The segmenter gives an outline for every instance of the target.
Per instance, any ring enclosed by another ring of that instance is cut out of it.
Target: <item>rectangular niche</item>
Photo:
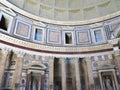
[[[73,32],[71,31],[65,31],[64,34],[64,44],[67,45],[73,45],[73,40],[74,40],[73,36]]]
[[[45,5],[41,5],[40,8],[41,6],[40,11],[40,16],[51,19],[54,17],[54,13],[53,8]]]
[[[87,19],[91,19],[97,17],[98,14],[95,7],[88,7],[83,9],[84,11],[84,19],[86,20]]]
[[[111,2],[113,1],[107,1],[98,5],[99,7],[98,8],[100,12],[99,12],[101,16],[103,16],[109,14],[110,14],[116,11],[116,7],[114,3]]]
[[[55,9],[55,19],[58,20],[68,20],[68,11],[63,9]]]
[[[116,0],[117,8],[119,11],[120,9],[120,0]]]
[[[90,33],[89,30],[79,30],[81,31],[76,31],[76,34],[77,38],[76,36],[77,40],[77,44],[87,44],[91,43]]]
[[[25,2],[24,9],[29,12],[36,15],[39,15],[40,7],[40,0],[25,0]],[[17,0],[19,1],[21,0]]]
[[[43,42],[44,36],[43,38],[44,35],[43,30],[45,29],[40,27],[35,27],[34,30],[33,40],[37,42]]]
[[[53,6],[54,4],[54,0],[41,0],[42,2],[43,3],[47,5]]]
[[[81,5],[80,1],[82,0],[69,0],[69,8],[80,8],[80,3]]]
[[[48,38],[47,36],[47,42],[50,43],[57,44],[61,44],[61,31],[59,30],[60,31],[56,30],[52,30],[48,29],[48,36],[47,34]]]
[[[28,23],[24,21],[18,20],[17,19],[16,24],[14,34],[21,37],[29,39],[30,37],[31,25]]]
[[[80,9],[76,9],[74,10],[69,10],[69,19],[72,20],[82,20],[83,19],[82,12],[81,14]]]
[[[81,6],[87,7],[93,5],[94,5],[94,0],[83,0],[83,1],[82,3],[83,5]],[[82,0],[80,0],[81,2]]]
[[[17,6],[20,6],[18,7],[23,8],[25,1],[26,0],[7,0],[9,1]]]
[[[61,8],[67,8],[68,6],[68,0],[55,0],[55,6]]]
[[[0,30],[4,32],[9,32],[12,24],[13,18],[13,17],[3,12],[1,12],[0,15]]]

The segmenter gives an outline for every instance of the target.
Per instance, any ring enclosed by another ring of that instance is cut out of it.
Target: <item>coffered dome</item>
[[[30,13],[38,16],[44,18],[52,20],[63,21],[83,21],[92,19],[102,17],[108,15],[109,17],[109,15],[119,11],[120,9],[120,0],[6,0],[8,1],[20,8]]]

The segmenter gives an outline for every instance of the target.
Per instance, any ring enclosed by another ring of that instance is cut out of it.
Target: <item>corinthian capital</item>
[[[18,57],[23,57],[25,53],[21,51],[15,51],[15,53],[17,56]]]
[[[0,51],[0,52],[4,54],[8,54],[9,51],[10,53],[10,49],[6,48],[2,48]]]

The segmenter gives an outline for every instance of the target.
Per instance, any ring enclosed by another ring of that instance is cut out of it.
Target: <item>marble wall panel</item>
[[[90,37],[89,30],[81,30],[83,31],[78,31],[76,32],[77,36],[77,44],[87,44],[91,42],[90,39]]]
[[[48,40],[47,38],[48,43],[52,43],[59,44],[61,43],[61,37],[60,39],[61,35],[61,31],[52,30],[48,30]]]
[[[21,21],[17,20],[14,34],[21,37],[25,38],[29,38],[30,37],[30,33],[31,27],[28,23]]]

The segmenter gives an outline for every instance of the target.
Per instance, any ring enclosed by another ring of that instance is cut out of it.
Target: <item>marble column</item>
[[[75,72],[76,78],[75,76],[76,80],[76,90],[81,90],[81,80],[79,67],[79,58],[73,58],[73,60],[75,64]]]
[[[120,60],[120,51],[118,50],[116,51],[114,51],[115,61],[116,66],[118,67],[119,73],[120,75],[120,62],[119,64]]]
[[[115,71],[113,71],[114,78],[115,80],[116,90],[119,90],[118,82],[116,76]]]
[[[26,77],[26,83],[25,90],[29,90],[30,78],[31,77],[29,72]]]
[[[4,77],[5,65],[6,67],[7,56],[9,51],[6,49],[2,49],[0,52],[0,89],[2,87],[2,83],[4,78],[3,75]]]
[[[103,90],[102,78],[101,73],[102,72],[98,72],[99,77],[100,81],[101,90]]]
[[[61,78],[62,76],[62,90],[66,90],[66,67],[65,58],[60,58],[61,66],[62,74]]]
[[[23,59],[24,53],[20,52],[15,52],[16,56],[15,61],[15,70],[13,75],[12,86],[12,90],[19,90],[19,87],[22,73]]]
[[[49,57],[49,90],[54,90],[54,57]]]
[[[92,63],[89,57],[88,57],[84,59],[86,60],[86,62],[88,75],[89,87],[90,90],[94,90],[94,82],[92,70]]]
[[[119,50],[115,50],[117,51],[114,51],[115,62],[116,66],[118,69],[118,75],[120,75],[120,51]],[[117,80],[117,78],[115,82],[119,83],[118,82],[119,80],[120,82],[119,78],[117,82]],[[118,85],[117,83],[117,88],[119,88],[120,89],[118,86]],[[115,75],[114,75],[115,77],[117,76]]]

